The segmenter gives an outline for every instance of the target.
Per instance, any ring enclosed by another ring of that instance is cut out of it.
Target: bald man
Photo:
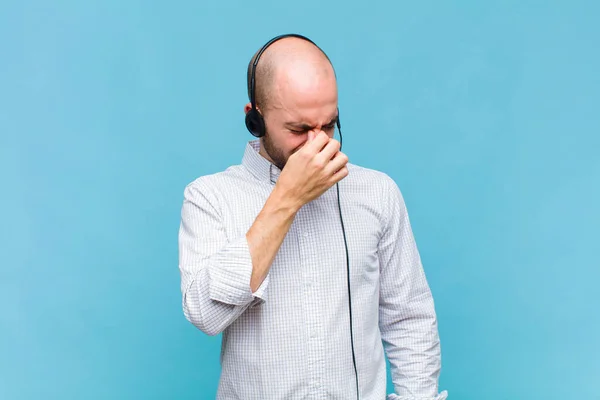
[[[334,136],[338,113],[338,93],[334,69],[324,52],[304,37],[284,37],[272,42],[260,56],[255,75],[256,109],[264,119],[265,133],[248,142],[240,164],[214,174],[199,177],[185,187],[179,236],[181,284],[184,314],[192,324],[210,336],[222,333],[221,372],[217,395],[218,400],[350,399],[379,400],[386,399],[386,355],[390,362],[394,390],[387,399],[446,400],[447,392],[438,393],[438,379],[441,367],[440,346],[434,304],[415,243],[403,197],[394,181],[387,174],[350,163]],[[245,105],[245,113],[253,112],[251,101]],[[253,62],[257,54],[250,61],[248,80]]]

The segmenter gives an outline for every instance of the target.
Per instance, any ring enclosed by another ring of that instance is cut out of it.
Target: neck
[[[259,154],[268,160],[269,162],[274,163],[274,162],[266,150],[264,145],[264,141],[261,137],[259,141],[260,145],[259,150]]]

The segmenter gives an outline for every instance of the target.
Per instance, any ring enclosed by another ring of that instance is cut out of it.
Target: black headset
[[[262,54],[270,45],[278,40],[289,37],[296,37],[307,41],[311,43],[321,50],[325,56],[329,59],[323,50],[318,47],[313,41],[304,36],[297,34],[284,34],[275,37],[267,42],[258,52],[253,62],[249,65],[248,78],[248,90],[251,103],[251,109],[246,113],[245,122],[247,128],[251,134],[258,138],[263,137],[266,133],[266,129],[264,119],[256,107],[255,91],[256,83],[255,79],[256,67]],[[352,357],[356,381],[356,387],[357,399],[360,400],[358,377],[354,345],[352,315],[352,308],[350,282],[350,277],[349,254],[347,241],[342,214],[341,207],[339,187],[339,181],[336,185],[337,193],[338,206],[345,247],[346,254],[347,274],[347,281],[349,308],[350,330]],[[336,119],[336,123],[340,137],[340,150],[342,143],[342,134],[338,108],[338,115]]]
[[[328,56],[313,41],[306,37],[298,34],[285,34],[274,37],[270,40],[260,49],[251,65],[249,66],[250,70],[248,74],[248,89],[251,105],[251,109],[246,113],[245,122],[246,126],[250,133],[256,137],[263,137],[266,133],[266,129],[264,119],[256,107],[256,99],[255,94],[256,82],[255,78],[256,70],[259,60],[265,50],[273,43],[283,38],[294,37],[308,41],[320,50],[325,56],[329,60]],[[341,128],[339,114],[339,108],[336,123],[340,136],[340,144],[342,144],[341,133]]]

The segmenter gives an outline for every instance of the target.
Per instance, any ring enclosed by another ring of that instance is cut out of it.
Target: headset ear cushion
[[[262,137],[265,133],[265,128],[264,121],[257,109],[252,109],[246,113],[245,122],[247,128],[251,134],[257,137]]]

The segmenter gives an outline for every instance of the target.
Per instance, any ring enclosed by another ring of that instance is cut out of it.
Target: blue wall
[[[200,175],[215,172],[239,161],[249,135],[243,124],[246,62],[264,41],[282,32],[298,32],[310,36],[328,52],[338,71],[345,151],[352,162],[388,172],[402,188],[437,306],[443,350],[441,388],[449,390],[452,399],[600,399],[599,245],[600,209],[600,68],[598,2],[417,2],[220,2],[113,1],[0,2],[0,349],[0,399],[211,399],[216,392],[220,338],[203,335],[184,319],[180,304],[177,234],[184,185]]]

